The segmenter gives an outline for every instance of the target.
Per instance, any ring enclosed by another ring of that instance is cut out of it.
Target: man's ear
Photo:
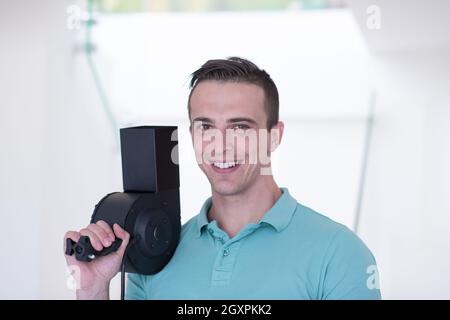
[[[276,125],[272,127],[271,132],[270,130],[271,143],[270,152],[274,152],[277,148],[280,145],[284,130],[284,124],[282,121],[278,121]]]
[[[188,129],[191,136],[191,140],[193,144],[193,138],[192,125],[190,124]]]

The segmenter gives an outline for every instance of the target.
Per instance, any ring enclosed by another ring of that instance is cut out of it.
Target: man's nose
[[[229,136],[227,138],[227,129],[221,129],[217,131],[220,135],[220,137],[216,137],[215,140],[214,149],[215,155],[219,157],[234,153],[234,144],[233,137]]]

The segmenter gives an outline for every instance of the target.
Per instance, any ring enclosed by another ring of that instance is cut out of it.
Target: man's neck
[[[281,190],[276,184],[271,175],[267,180],[255,184],[250,188],[238,194],[224,196],[212,191],[212,205],[209,211],[208,216],[209,220],[216,220],[219,227],[227,233],[230,238],[234,237],[240,230],[248,224],[259,222],[267,211],[271,208],[282,194]]]

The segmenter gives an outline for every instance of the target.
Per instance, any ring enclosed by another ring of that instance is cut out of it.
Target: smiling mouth
[[[237,170],[240,166],[240,163],[236,161],[233,161],[229,162],[214,162],[211,166],[215,172],[224,174],[233,172]]]

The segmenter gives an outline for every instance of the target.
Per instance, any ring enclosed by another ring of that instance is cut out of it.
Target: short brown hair
[[[265,107],[267,115],[267,128],[270,129],[277,124],[279,117],[279,99],[277,87],[267,72],[258,68],[255,64],[248,60],[237,57],[230,57],[226,59],[221,59],[209,60],[191,75],[190,87],[191,91],[188,100],[188,109],[190,118],[190,102],[193,91],[200,82],[207,80],[228,81],[249,83],[257,85],[263,89],[265,96]]]

